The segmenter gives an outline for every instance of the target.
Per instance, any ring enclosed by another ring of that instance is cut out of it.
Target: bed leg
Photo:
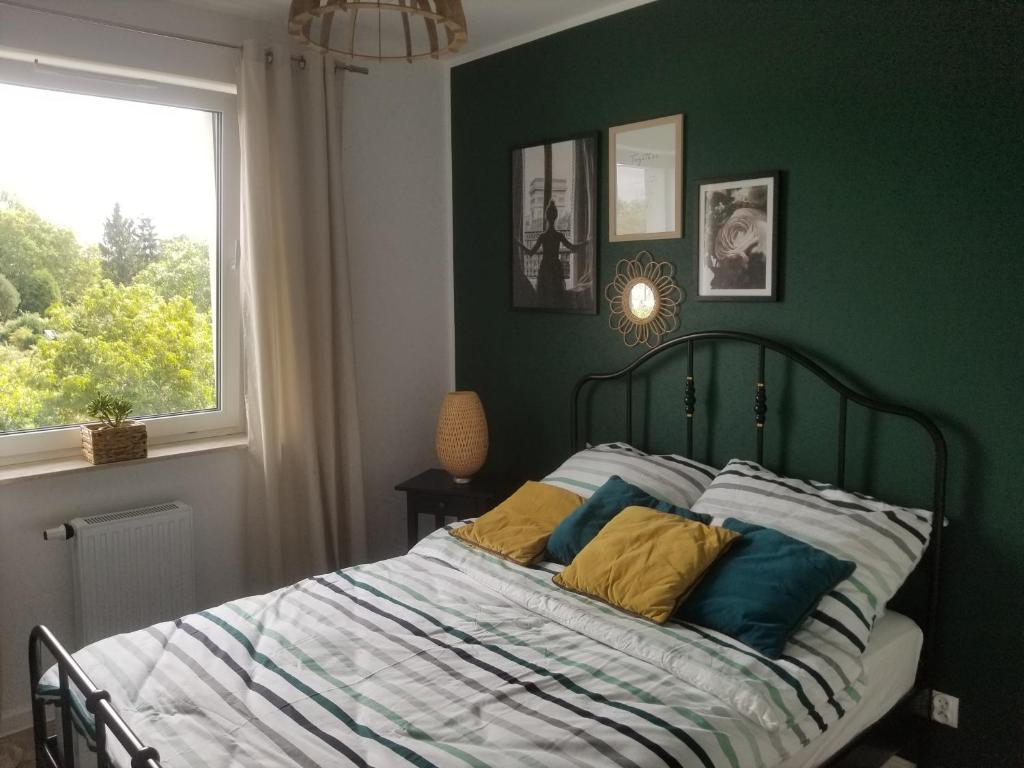
[[[46,743],[46,722],[45,705],[33,694],[32,703],[33,729],[35,760],[37,766],[47,766],[48,762],[46,759],[45,749]]]
[[[931,731],[933,727],[932,723],[928,720],[921,719],[918,723],[916,738],[916,748],[914,758],[916,768],[929,768],[933,765],[931,743]]]
[[[931,720],[931,704],[932,692],[931,688],[925,688],[918,693],[910,708],[910,713],[912,732],[910,740],[910,758],[914,762],[915,768],[930,768],[932,764],[931,759],[930,738],[934,724]]]

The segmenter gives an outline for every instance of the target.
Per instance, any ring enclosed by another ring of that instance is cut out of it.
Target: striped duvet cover
[[[790,653],[773,663],[721,635],[696,627],[654,625],[553,586],[550,578],[559,566],[520,567],[469,548],[442,529],[419,543],[409,555],[314,578],[266,595],[242,599],[171,622],[101,641],[74,655],[97,685],[110,691],[115,707],[144,742],[158,748],[165,768],[212,766],[478,766],[692,766],[744,768],[776,765],[828,728],[860,697],[861,662],[837,650],[832,656],[810,641],[786,649]],[[55,685],[55,670],[50,670],[43,685]]]

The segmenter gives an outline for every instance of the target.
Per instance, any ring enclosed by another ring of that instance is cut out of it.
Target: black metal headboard
[[[918,673],[919,683],[930,680],[927,671],[934,647],[940,584],[941,538],[944,521],[947,454],[945,439],[932,419],[918,410],[877,400],[853,389],[804,353],[773,340],[747,333],[727,331],[707,331],[691,333],[672,339],[645,353],[618,371],[584,376],[574,387],[571,406],[572,450],[577,450],[589,442],[588,435],[579,436],[580,395],[590,383],[625,379],[625,433],[631,440],[633,433],[633,373],[656,357],[685,350],[687,357],[686,379],[683,383],[683,401],[685,412],[686,456],[693,457],[693,428],[697,404],[693,362],[695,345],[736,340],[753,345],[757,348],[757,373],[753,406],[756,461],[763,464],[764,429],[767,413],[767,391],[765,379],[765,351],[771,351],[797,363],[838,394],[836,469],[835,486],[846,488],[847,409],[850,401],[869,410],[906,418],[920,426],[931,440],[934,450],[934,462],[932,472],[932,531],[927,555],[929,571],[924,643]]]

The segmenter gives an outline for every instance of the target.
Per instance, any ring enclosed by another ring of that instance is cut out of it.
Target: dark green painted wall
[[[453,69],[452,80],[457,385],[481,392],[493,434],[489,469],[537,475],[555,466],[568,451],[568,396],[573,382],[584,372],[614,369],[633,357],[608,327],[606,307],[595,318],[509,311],[510,147],[676,112],[685,112],[686,237],[648,244],[657,257],[675,263],[684,289],[692,287],[695,178],[776,169],[783,171],[782,301],[772,304],[683,304],[682,329],[729,328],[768,335],[800,346],[886,398],[918,406],[936,416],[950,440],[950,502],[938,686],[961,697],[961,728],[936,734],[941,766],[1018,766],[1024,764],[1024,513],[1021,501],[1024,248],[1024,94],[1024,5],[974,3],[756,2],[663,0]],[[830,479],[833,415],[792,372],[774,365],[770,377],[769,463]],[[862,418],[854,447],[871,441],[878,452],[853,467],[856,477],[900,500],[922,502],[924,443]],[[716,413],[735,401],[738,414],[724,419],[728,429],[700,436],[716,462],[749,448],[750,376],[714,388]],[[642,244],[609,244],[606,239],[606,133],[602,133],[600,271],[604,287],[618,259],[635,253]],[[679,440],[677,401],[647,431],[654,448]],[[770,429],[807,396],[815,406],[787,436]],[[654,377],[653,394],[679,393],[677,368]],[[722,371],[740,353],[701,357],[702,376]]]

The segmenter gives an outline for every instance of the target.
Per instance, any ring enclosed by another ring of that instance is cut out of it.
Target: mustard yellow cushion
[[[637,506],[626,508],[608,522],[562,573],[556,575],[553,580],[560,587],[601,600],[629,613],[660,623],[667,621],[690,590],[695,587],[707,570],[740,534],[730,530],[707,525],[672,514]]]
[[[469,525],[452,530],[451,534],[477,547],[523,565],[529,565],[540,559],[544,552],[547,541],[557,524],[583,503],[583,498],[566,490],[530,480],[505,501]]]

